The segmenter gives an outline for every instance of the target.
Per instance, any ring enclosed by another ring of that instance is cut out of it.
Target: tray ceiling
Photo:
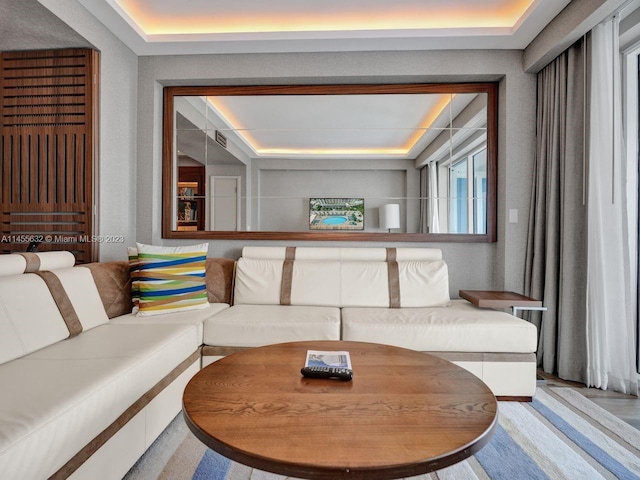
[[[351,0],[347,2],[336,0],[311,1],[287,0],[268,1],[236,0],[232,2],[216,0],[78,0],[139,55],[194,53],[224,53],[290,51],[380,50],[399,49],[481,49],[485,48],[523,49],[571,0]]]

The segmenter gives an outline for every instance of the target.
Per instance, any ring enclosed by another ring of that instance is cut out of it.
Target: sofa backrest
[[[450,301],[447,267],[438,249],[330,248],[305,248],[287,249],[283,247],[251,247],[243,249],[243,256],[237,263],[233,304],[330,306],[343,307],[428,307],[448,305]],[[263,248],[265,258],[258,258]],[[250,258],[244,257],[245,250]]]
[[[20,357],[62,340],[69,336],[69,331],[63,318],[44,280],[38,275],[31,273],[23,274],[0,276],[0,364]]]
[[[70,267],[10,275],[0,276],[0,363],[4,363],[108,322],[109,320],[90,270],[84,266]],[[44,264],[56,265],[50,256]],[[0,262],[11,263],[2,256]],[[21,255],[9,255],[8,257],[18,257]],[[60,260],[64,256],[57,256],[56,260]],[[68,264],[60,261],[56,264]]]
[[[65,309],[59,304],[63,318],[79,323],[80,332],[108,323],[109,319],[103,306],[102,301],[90,270],[83,266],[77,266],[51,271],[47,280],[53,295],[66,295],[68,301]],[[53,289],[62,290],[57,292]]]
[[[37,254],[39,259],[20,254],[0,255],[0,365],[108,322],[110,318],[131,312],[131,287],[128,262],[103,262],[72,267],[75,260],[72,254],[65,252],[46,252]],[[230,259],[207,259],[207,287],[210,302],[231,303],[232,286],[235,261]],[[39,266],[33,273],[22,273]],[[57,267],[44,271],[41,266]]]

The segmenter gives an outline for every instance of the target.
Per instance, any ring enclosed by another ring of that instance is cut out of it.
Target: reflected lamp
[[[386,204],[379,207],[379,215],[380,227],[388,230],[389,234],[391,231],[391,229],[395,229],[400,228],[400,204]]]

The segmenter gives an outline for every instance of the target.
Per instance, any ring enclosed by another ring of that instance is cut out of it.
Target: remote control
[[[339,367],[308,366],[301,369],[302,375],[309,378],[333,378],[348,381],[352,380],[353,376],[353,371],[350,369]]]

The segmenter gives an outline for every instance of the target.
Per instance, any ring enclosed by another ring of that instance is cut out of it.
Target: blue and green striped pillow
[[[205,274],[208,243],[186,247],[164,247],[148,245],[137,243],[138,257],[138,277],[139,307],[138,316],[148,316],[204,308],[208,306]]]
[[[140,296],[139,287],[139,268],[138,253],[137,248],[133,247],[127,247],[131,285],[132,313],[136,314],[139,310],[139,300]]]

